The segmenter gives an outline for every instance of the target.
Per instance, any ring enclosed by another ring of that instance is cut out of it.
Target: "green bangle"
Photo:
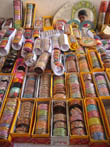
[[[67,130],[63,128],[54,128],[53,132],[53,136],[66,136],[67,134]]]

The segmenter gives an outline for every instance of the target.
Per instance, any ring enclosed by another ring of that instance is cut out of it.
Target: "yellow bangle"
[[[88,119],[89,126],[96,125],[100,125],[101,124],[101,120],[98,118],[92,118]]]
[[[27,47],[32,49],[32,43],[28,42],[27,42],[24,44],[24,48]]]

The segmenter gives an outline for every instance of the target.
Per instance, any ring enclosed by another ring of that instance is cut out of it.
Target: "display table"
[[[20,143],[22,144],[17,143],[19,144],[14,144],[14,147],[46,147],[50,145],[43,145],[29,144],[24,143],[26,144],[24,144]],[[67,145],[69,146],[64,146],[67,147],[88,147],[88,145]],[[56,147],[61,147],[61,144],[60,146],[56,146]],[[51,147],[55,147],[55,146],[51,146]]]

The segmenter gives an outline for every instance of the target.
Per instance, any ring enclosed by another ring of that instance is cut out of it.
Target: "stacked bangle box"
[[[82,33],[81,32],[76,24],[70,24],[63,20],[53,21],[55,17],[49,16],[38,17],[35,24],[36,7],[36,3],[27,1],[25,7],[25,13],[24,24],[23,26],[22,4],[21,0],[13,0],[14,10],[14,20],[11,18],[1,18],[0,21],[0,92],[0,146],[2,142],[19,142],[23,143],[27,142],[39,144],[63,145],[84,144],[90,144],[91,147],[98,146],[106,146],[110,145],[110,118],[109,114],[110,84],[110,59],[108,51],[105,49],[108,44],[108,47],[110,43],[108,39],[105,48],[99,45],[102,40],[95,39],[96,35],[91,29]],[[93,37],[85,37],[83,33],[92,33]],[[98,43],[90,46],[91,41]]]

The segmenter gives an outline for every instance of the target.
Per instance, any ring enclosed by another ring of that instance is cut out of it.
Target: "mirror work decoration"
[[[96,28],[97,19],[96,18],[96,9],[92,3],[88,1],[81,1],[73,5],[72,12],[72,19],[75,19],[81,22],[84,21],[91,21],[91,23],[93,23]],[[86,18],[86,19],[82,17],[82,15],[87,17]]]

